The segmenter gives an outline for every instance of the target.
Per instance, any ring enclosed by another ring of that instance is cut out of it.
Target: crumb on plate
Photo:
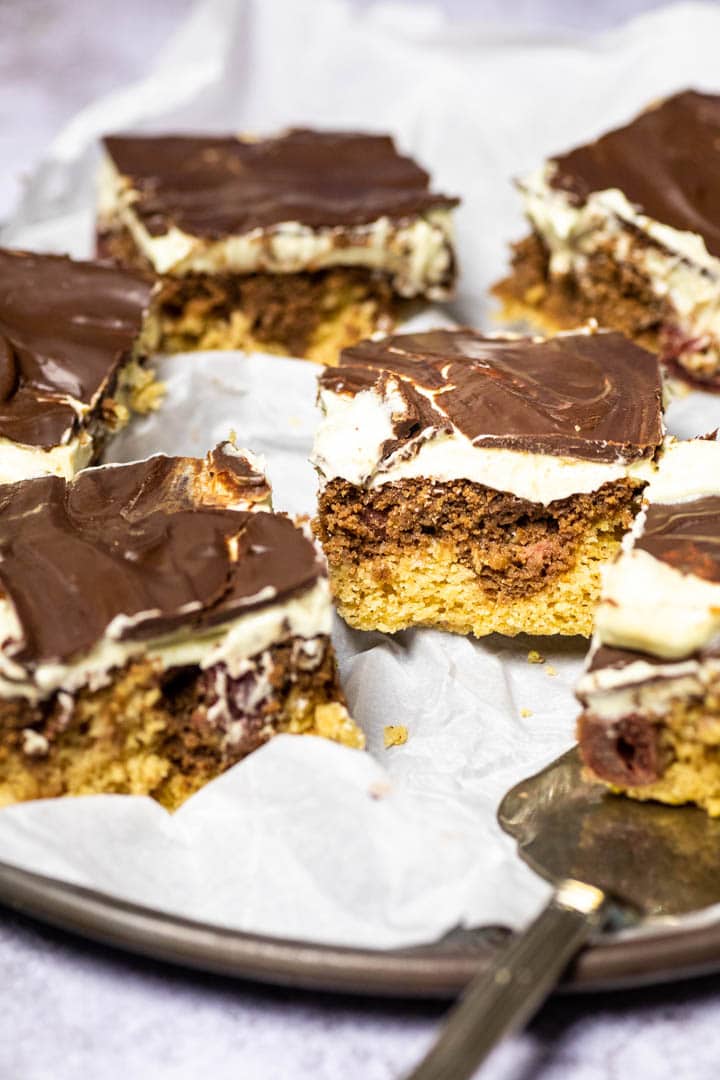
[[[406,744],[408,737],[408,728],[404,725],[388,725],[384,727],[384,745],[386,749],[391,747]]]

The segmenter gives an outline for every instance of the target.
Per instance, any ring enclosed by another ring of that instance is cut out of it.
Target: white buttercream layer
[[[16,443],[6,438],[0,437],[0,484],[10,484],[27,478],[54,475],[70,479],[81,469],[89,464],[93,455],[93,440],[86,431],[63,445],[48,449]]]
[[[694,346],[683,348],[682,361],[699,375],[714,372],[720,363],[720,260],[709,253],[701,235],[675,229],[640,213],[617,188],[592,193],[582,205],[573,204],[565,193],[552,187],[550,181],[555,167],[550,163],[525,178],[520,185],[526,213],[537,232],[542,236],[550,255],[550,270],[553,275],[576,274],[581,276],[589,256],[599,251],[608,251],[620,263],[630,262],[641,271],[658,297],[667,300],[675,311],[677,329],[681,337],[694,342]],[[629,226],[660,246],[637,244]]]
[[[679,440],[669,437],[665,443],[658,467],[645,493],[648,503],[677,503],[707,496],[720,495],[720,443],[714,439]]]
[[[323,485],[335,478],[372,489],[397,481],[419,478],[443,482],[467,480],[543,505],[581,493],[591,493],[604,485],[627,477],[642,482],[649,481],[654,471],[654,462],[645,459],[631,463],[587,461],[574,457],[517,451],[503,447],[478,446],[449,422],[444,430],[430,429],[405,443],[391,456],[384,457],[384,447],[394,437],[394,421],[402,419],[405,403],[396,382],[389,378],[382,393],[373,388],[351,395],[322,389],[319,401],[323,416],[316,435],[312,458]]]
[[[601,601],[595,615],[596,633],[602,644],[644,652],[664,659],[680,659],[703,647],[720,633],[720,585],[681,571],[653,557],[649,552],[635,548],[606,568]]]
[[[248,659],[277,644],[296,637],[306,639],[330,635],[332,611],[328,581],[322,577],[308,591],[279,603],[271,603],[201,632],[183,628],[175,633],[148,640],[123,640],[120,636],[130,623],[137,624],[159,612],[145,612],[130,619],[121,615],[109,625],[103,638],[85,655],[66,663],[44,662],[29,673],[10,659],[14,643],[22,644],[22,632],[14,607],[8,598],[0,598],[0,640],[4,642],[0,657],[0,698],[21,698],[35,704],[59,691],[73,693],[83,688],[94,690],[111,683],[112,672],[137,659],[148,660],[162,670],[185,665],[196,665],[205,670],[223,662],[231,678],[244,674]],[[271,595],[261,597],[270,601]]]
[[[220,274],[224,273],[245,274],[263,272],[285,274],[339,267],[358,267],[383,271],[391,277],[393,288],[403,297],[425,296],[435,300],[446,299],[451,291],[447,284],[453,261],[454,235],[452,209],[442,207],[429,210],[408,220],[396,221],[383,217],[364,225],[315,228],[291,221],[214,240],[188,234],[173,226],[163,235],[151,236],[132,206],[137,197],[127,179],[119,174],[106,154],[101,170],[98,215],[101,226],[111,229],[120,225],[128,229],[137,247],[159,274],[181,276],[191,273]]]

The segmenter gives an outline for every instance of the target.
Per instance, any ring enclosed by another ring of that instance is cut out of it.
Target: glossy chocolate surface
[[[670,504],[654,504],[649,507],[642,535],[635,541],[635,547],[648,553],[683,573],[696,576],[711,582],[720,582],[720,496],[705,496],[685,502]]]
[[[313,544],[283,515],[227,509],[228,502],[241,500],[247,481],[211,455],[205,460],[158,456],[136,463],[84,470],[71,482],[53,476],[33,479],[0,488],[0,580],[17,613],[24,638],[20,643],[4,642],[4,653],[27,670],[44,661],[69,661],[87,652],[105,635],[123,640],[149,638],[181,630],[191,633],[286,598],[312,585],[324,572]],[[249,483],[250,500],[255,500],[257,485],[253,476]],[[237,544],[237,559],[230,555]]]
[[[390,379],[399,388],[407,411],[395,421],[396,439],[385,450],[385,457],[429,428],[439,431],[457,428],[477,446],[488,446],[607,462],[628,462],[654,453],[662,438],[661,385],[657,359],[617,333],[565,335],[543,341],[526,338],[489,338],[473,330],[463,329],[390,336],[380,341],[367,341],[343,351],[339,367],[325,369],[319,385],[340,393],[357,393],[376,384],[381,393]]]
[[[720,121],[720,96],[686,91],[650,108],[625,126],[610,132],[593,142],[552,158],[557,168],[552,184],[571,195],[577,202],[584,202],[591,193],[612,188],[619,188],[631,203],[649,217],[680,230],[700,234],[712,254],[720,256]]]
[[[271,138],[247,142],[233,136],[107,136],[103,143],[118,172],[129,180],[138,197],[132,208],[151,235],[162,235],[174,226],[187,234],[216,239],[285,222],[297,222],[310,227],[335,227],[364,225],[383,217],[400,220],[424,213],[431,208],[455,206],[458,200],[430,192],[428,174],[412,160],[399,154],[389,136],[296,130]]]
[[[81,413],[93,406],[113,383],[118,368],[128,359],[143,324],[144,314],[150,301],[151,287],[135,274],[87,262],[77,262],[66,257],[0,250],[0,437],[39,448],[56,447],[81,424]]]

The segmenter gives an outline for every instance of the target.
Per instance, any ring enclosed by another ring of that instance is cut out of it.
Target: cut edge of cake
[[[345,350],[339,367],[327,369],[320,379],[319,399],[323,417],[317,431],[312,459],[321,480],[316,531],[328,558],[331,584],[340,615],[353,627],[393,632],[416,624],[466,633],[590,634],[599,590],[600,568],[616,554],[622,537],[640,509],[642,491],[651,476],[662,435],[660,379],[656,359],[618,335],[583,332],[548,341],[459,330],[395,336]],[[614,398],[593,442],[586,429],[597,409],[582,404],[597,399],[608,376],[602,360],[606,352]],[[586,361],[572,358],[585,350],[592,383],[577,386],[574,404],[565,389],[570,375],[583,382]],[[547,411],[556,413],[544,434],[537,429]],[[532,369],[543,349],[549,351],[537,371]],[[632,398],[647,397],[633,415]]]

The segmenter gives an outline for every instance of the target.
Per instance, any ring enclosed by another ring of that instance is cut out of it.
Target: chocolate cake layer
[[[388,275],[362,267],[336,266],[329,269],[288,274],[270,273],[231,274],[225,273],[190,273],[180,276],[165,275],[160,278],[154,306],[165,334],[163,349],[192,348],[209,325],[232,327],[233,316],[239,312],[246,332],[252,340],[271,349],[279,346],[291,356],[304,356],[318,329],[350,304],[373,308],[375,325],[385,322],[392,328],[396,319],[411,303],[400,299],[394,292]],[[97,233],[97,252],[99,257],[117,260],[121,265],[133,267],[152,276],[152,265],[135,245],[128,229]]]
[[[654,292],[649,281],[631,259],[634,246],[646,246],[645,238],[635,237],[630,258],[622,262],[615,261],[611,250],[600,250],[585,256],[581,278],[570,272],[550,274],[550,253],[544,241],[535,231],[528,236],[513,245],[511,276],[496,284],[492,290],[506,305],[518,304],[525,313],[534,312],[549,332],[566,331],[585,324],[594,317],[602,327],[612,327],[647,349],[661,352],[663,361],[667,362],[682,346],[682,341],[670,337],[664,328],[672,324],[672,309],[667,300]]]
[[[505,448],[535,454],[563,455],[597,462],[633,461],[653,454],[662,437],[660,377],[656,358],[616,333],[574,334],[543,341],[531,338],[487,337],[471,329],[391,336],[343,350],[340,366],[324,371],[319,388],[350,397],[374,386],[382,394],[392,380],[392,392],[403,401],[393,413],[394,436],[382,447],[382,458],[389,458],[405,444],[429,433],[457,429],[477,447]]]
[[[312,131],[299,129],[271,138],[254,140],[228,136],[108,136],[103,142],[119,173],[129,179],[138,196],[132,207],[151,236],[163,235],[171,226],[193,235],[214,238],[293,221],[313,228],[367,224],[383,217],[400,220],[437,207],[454,207],[459,200],[429,191],[429,175],[412,160],[399,154],[389,136]]]
[[[131,356],[143,326],[153,289],[146,279],[134,273],[59,256],[0,250],[0,437],[30,446],[49,449],[66,441],[88,413],[112,387],[119,370]]]
[[[404,480],[369,491],[339,480],[332,481],[320,492],[317,531],[330,566],[356,565],[416,551],[435,541],[452,545],[454,562],[472,570],[478,590],[507,602],[536,594],[573,569],[579,546],[596,526],[613,521],[618,542],[639,510],[642,486],[624,478],[589,494],[578,494],[545,506],[463,480],[441,483],[430,480]]]
[[[149,702],[144,709],[150,722],[144,750],[150,755],[166,759],[172,775],[177,769],[191,791],[264,743],[275,733],[294,722],[301,731],[302,699],[309,703],[343,702],[333,650],[328,638],[314,639],[312,663],[302,654],[307,643],[297,639],[275,644],[259,657],[249,659],[245,674],[234,679],[222,664],[205,670],[193,665],[162,671],[145,661],[133,661],[115,673],[112,687],[81,688],[70,703],[62,692],[34,705],[18,700],[0,700],[0,802],[2,806],[3,755],[16,754],[41,784],[43,797],[62,795],[66,791],[54,777],[57,757],[70,742],[77,757],[83,748],[117,755],[120,764],[129,727],[124,729],[118,704],[132,691]],[[82,733],[96,713],[104,714],[110,727],[116,722],[117,747]],[[156,789],[148,792],[162,801],[168,784],[165,775]],[[105,787],[111,789],[118,770],[109,769]],[[308,727],[312,727],[312,712],[307,717]],[[96,788],[104,789],[101,777]]]
[[[240,615],[289,598],[309,588],[323,576],[323,566],[313,545],[286,517],[227,507],[254,503],[263,492],[261,479],[222,451],[206,460],[156,457],[137,463],[86,470],[69,483],[57,477],[39,478],[0,488],[0,580],[17,616],[18,626],[3,642],[3,667],[17,666],[21,676],[48,662],[71,662],[106,636],[116,642],[141,641],[179,632],[199,634]]]
[[[596,141],[551,158],[556,167],[551,181],[552,186],[567,193],[580,204],[592,193],[618,188],[640,212],[676,229],[700,234],[711,254],[720,256],[720,188],[717,183],[720,166],[720,96],[689,91],[674,96],[648,109],[626,125],[604,135]]]

